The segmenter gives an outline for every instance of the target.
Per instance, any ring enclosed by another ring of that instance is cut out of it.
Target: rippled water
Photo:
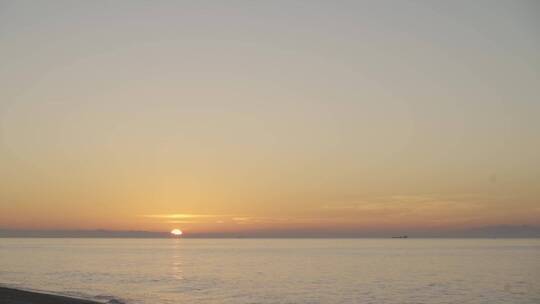
[[[0,284],[42,290],[106,301],[115,298],[128,303],[160,304],[165,303],[384,303],[540,303],[540,239],[243,239],[11,239],[0,239]]]

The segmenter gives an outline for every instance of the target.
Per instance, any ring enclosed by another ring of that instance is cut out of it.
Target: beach
[[[0,303],[5,304],[97,304],[98,302],[62,296],[46,294],[42,293],[26,291],[8,288],[0,287]]]

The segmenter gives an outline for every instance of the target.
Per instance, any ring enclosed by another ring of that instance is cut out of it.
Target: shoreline
[[[29,291],[5,287],[0,287],[0,303],[5,304],[104,304],[100,302],[65,296],[56,295],[43,293],[39,292]]]

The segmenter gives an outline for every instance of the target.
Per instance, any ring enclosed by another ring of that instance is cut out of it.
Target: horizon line
[[[179,238],[228,238],[232,239],[245,238],[337,238],[341,239],[352,238],[389,238],[399,236],[406,236],[414,238],[466,238],[485,237],[489,238],[500,237],[520,238],[518,237],[535,238],[540,237],[540,225],[492,225],[470,228],[461,228],[423,229],[419,228],[397,229],[379,229],[342,231],[342,230],[284,230],[260,230],[225,232],[187,232]],[[0,228],[0,238],[176,238],[168,231],[122,230],[96,229],[24,229]]]

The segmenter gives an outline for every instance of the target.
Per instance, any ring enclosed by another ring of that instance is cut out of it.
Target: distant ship
[[[391,238],[397,238],[401,239],[408,238],[408,236],[406,235],[402,236],[394,236]]]

